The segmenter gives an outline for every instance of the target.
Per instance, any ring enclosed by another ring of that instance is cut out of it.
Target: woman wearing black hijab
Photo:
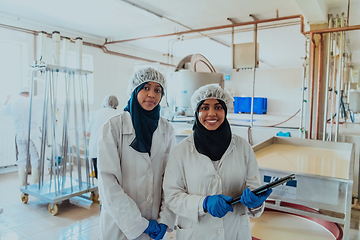
[[[119,240],[134,239],[138,240],[163,239],[166,231],[173,229],[175,222],[175,216],[168,208],[164,202],[162,187],[164,173],[170,151],[176,144],[174,131],[169,122],[160,117],[160,108],[159,104],[164,94],[165,79],[161,73],[152,68],[138,69],[130,80],[128,92],[132,95],[123,112],[109,119],[103,127],[98,150],[99,184],[99,190],[102,202],[102,208],[99,225],[100,226],[99,239],[109,240],[113,239]]]
[[[271,190],[258,197],[250,191],[261,185],[259,170],[253,150],[246,140],[232,133],[226,116],[228,107],[233,103],[233,99],[219,86],[211,84],[199,88],[193,95],[191,99],[192,106],[195,112],[195,122],[193,127],[194,133],[176,146],[171,152],[166,170],[163,184],[166,203],[173,212],[178,215],[177,240],[199,239],[234,240],[238,239],[245,240],[251,240],[251,232],[249,215],[253,217],[259,217],[264,209],[264,201],[271,194]],[[232,206],[228,204],[233,198],[242,195],[241,203]]]

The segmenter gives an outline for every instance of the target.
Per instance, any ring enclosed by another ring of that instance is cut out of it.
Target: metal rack
[[[355,154],[354,144],[348,143],[330,142],[326,142],[314,140],[300,139],[281,137],[273,137],[253,147],[255,154],[273,144],[281,144],[286,145],[317,148],[322,149],[340,150],[348,152],[346,158],[348,159],[347,174],[347,178],[332,177],[314,173],[314,174],[305,173],[297,170],[289,171],[274,169],[267,167],[262,167],[262,161],[266,161],[266,154],[261,161],[258,160],[261,178],[263,181],[265,176],[270,176],[274,178],[279,178],[294,172],[296,176],[296,183],[292,193],[287,192],[289,187],[284,186],[283,191],[273,191],[270,197],[273,201],[266,201],[266,207],[268,208],[291,213],[320,219],[345,225],[343,228],[344,232],[343,239],[349,239],[349,235],[351,214],[353,180],[353,173]],[[311,212],[290,207],[282,202],[292,203],[319,210],[315,212]]]
[[[58,214],[58,203],[76,196],[80,196],[91,191],[90,200],[96,201],[98,197],[96,194],[97,188],[94,182],[93,170],[93,166],[89,161],[87,145],[86,130],[86,125],[89,111],[88,100],[88,96],[87,75],[92,73],[91,71],[57,66],[53,65],[32,65],[32,75],[31,90],[34,86],[34,76],[39,73],[44,79],[44,94],[42,124],[42,132],[40,156],[40,166],[38,183],[21,187],[22,199],[24,203],[28,203],[28,195],[32,195],[44,201],[49,202],[48,210],[53,215]],[[58,84],[63,84],[65,91],[64,109],[62,123],[57,110],[58,102],[57,94]],[[80,147],[80,137],[83,137],[83,155],[86,171],[85,176],[85,181],[82,180]],[[71,143],[72,137],[70,134],[70,115],[72,109],[73,111],[73,123],[75,131],[74,144]],[[49,170],[50,180],[44,182],[45,160],[49,158]],[[74,156],[76,156],[77,174],[77,179],[72,175],[74,160]],[[31,119],[33,94],[33,89],[30,94],[30,114],[29,119]],[[30,132],[31,121],[29,121],[28,150],[29,152]],[[26,170],[30,161],[29,153],[28,155]],[[81,124],[79,128],[78,115],[80,115]],[[80,103],[80,112],[76,109]],[[75,147],[76,154],[72,152]],[[69,175],[66,173],[69,169]]]

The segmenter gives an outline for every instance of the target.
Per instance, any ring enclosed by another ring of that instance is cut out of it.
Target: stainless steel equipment
[[[195,90],[202,86],[209,84],[217,84],[224,88],[224,75],[220,73],[216,73],[214,68],[211,64],[205,57],[200,54],[193,54],[187,56],[181,60],[176,68],[175,72],[171,74],[171,79],[168,85],[168,92],[169,92],[167,100],[169,104],[170,112],[172,113],[176,113],[180,115],[190,116],[194,116],[193,108],[192,110],[191,106],[190,99]]]
[[[345,225],[344,226],[344,235],[343,239],[349,239],[351,212],[353,177],[353,172],[355,153],[354,144],[349,143],[331,142],[326,142],[315,140],[301,139],[282,137],[273,137],[253,147],[259,166],[262,181],[267,178],[277,178],[294,172],[296,176],[296,182],[290,186],[284,186],[283,191],[276,191],[279,187],[274,190],[270,197],[274,201],[266,203],[266,207],[272,209],[320,219]],[[285,206],[284,202],[300,205],[320,210],[316,212],[311,212]],[[301,158],[289,157],[288,152],[293,152],[298,150],[304,154],[308,154],[312,157],[306,158]],[[291,148],[289,151],[276,149],[271,150],[275,145]],[[341,158],[337,163],[337,156]],[[328,158],[329,153],[333,155]]]

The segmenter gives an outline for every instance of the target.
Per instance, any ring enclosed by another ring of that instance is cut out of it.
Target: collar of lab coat
[[[191,134],[186,140],[190,142],[189,149],[192,153],[194,151],[201,156],[199,159],[202,164],[209,170],[213,172],[213,173],[217,175],[218,174],[210,158],[205,155],[201,154],[196,150],[194,140],[193,134]],[[219,165],[218,167],[220,168],[227,156],[228,155],[234,150],[235,145],[235,141],[234,134],[232,134],[231,142],[230,142],[229,146],[219,161]]]
[[[158,126],[154,133],[153,134],[153,139],[151,149],[151,156],[155,156],[160,147],[162,142],[165,138],[165,136],[167,129],[164,123],[165,120],[160,117]],[[135,130],[133,126],[130,113],[126,111],[124,111],[123,126],[123,134],[129,134],[134,135],[128,139],[129,146],[135,137]],[[149,155],[146,153],[142,153],[142,155],[147,156]]]

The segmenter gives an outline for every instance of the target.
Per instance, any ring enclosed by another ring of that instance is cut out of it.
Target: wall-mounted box
[[[359,83],[359,70],[357,70],[351,69],[351,82],[355,83]]]
[[[253,68],[255,64],[255,47],[254,49],[255,42],[250,42],[252,43],[248,43],[234,44],[234,64],[233,68],[237,69],[242,68]],[[256,67],[260,66],[259,65],[259,45],[257,42]]]

